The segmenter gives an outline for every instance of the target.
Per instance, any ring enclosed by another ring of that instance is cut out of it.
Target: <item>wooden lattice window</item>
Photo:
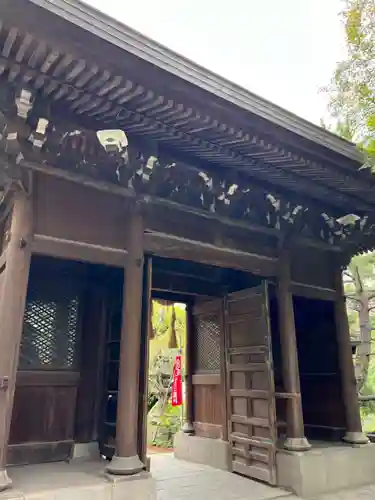
[[[41,370],[45,369],[64,370],[73,370],[77,368],[78,359],[77,348],[79,333],[79,296],[77,288],[73,283],[52,280],[48,282],[36,280],[32,280],[29,286],[24,318],[24,326],[20,352],[19,369],[24,370]]]
[[[200,314],[195,317],[196,333],[196,352],[195,367],[197,372],[216,372],[220,370],[220,334],[221,326],[219,318],[217,314]]]

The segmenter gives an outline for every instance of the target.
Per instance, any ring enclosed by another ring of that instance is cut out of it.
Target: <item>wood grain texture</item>
[[[224,397],[225,397],[223,388],[219,385],[194,385],[194,422],[197,422],[201,424],[212,424],[221,428],[220,437],[222,437],[222,425],[224,418]],[[207,435],[201,437],[206,437],[217,438],[217,431],[215,431],[214,435],[206,436]],[[196,429],[197,435],[199,435],[199,429]]]
[[[51,177],[40,175],[37,180],[36,222],[35,233],[42,235],[69,240],[118,249],[126,249],[126,241],[124,225],[126,218],[125,203],[121,198]]]
[[[41,385],[17,387],[15,395],[11,427],[10,440],[10,444],[18,444],[30,442],[56,442],[74,439],[74,427],[76,404],[77,388],[76,384],[63,386],[59,384],[55,386],[51,385]]]

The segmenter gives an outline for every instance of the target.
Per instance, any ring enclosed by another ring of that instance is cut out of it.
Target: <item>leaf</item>
[[[336,123],[333,131],[344,138],[356,142],[361,149],[366,153],[366,166],[374,168],[375,164],[375,4],[374,0],[346,0],[344,9],[342,13],[344,19],[347,51],[348,57],[338,63],[327,91],[330,99],[329,110]]]

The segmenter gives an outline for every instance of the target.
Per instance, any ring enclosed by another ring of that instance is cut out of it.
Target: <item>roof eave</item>
[[[254,114],[272,123],[358,163],[362,164],[364,160],[362,153],[351,143],[297,116],[227,80],[183,57],[134,30],[91,7],[76,0],[28,0],[34,4],[97,36],[105,41],[142,59],[244,110]]]

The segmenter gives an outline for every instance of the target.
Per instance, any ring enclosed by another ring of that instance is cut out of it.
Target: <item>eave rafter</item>
[[[215,117],[202,114],[197,110],[161,95],[136,83],[133,79],[113,74],[71,54],[62,52],[27,33],[22,33],[15,27],[4,26],[0,32],[0,72],[8,82],[29,85],[56,106],[90,125],[96,122],[100,128],[120,127],[127,131],[168,145],[205,162],[242,169],[255,178],[291,190],[297,190],[320,201],[341,207],[366,211],[375,203],[375,190],[367,178],[359,179],[358,175],[348,175],[343,171],[320,164],[251,133],[219,121]]]

